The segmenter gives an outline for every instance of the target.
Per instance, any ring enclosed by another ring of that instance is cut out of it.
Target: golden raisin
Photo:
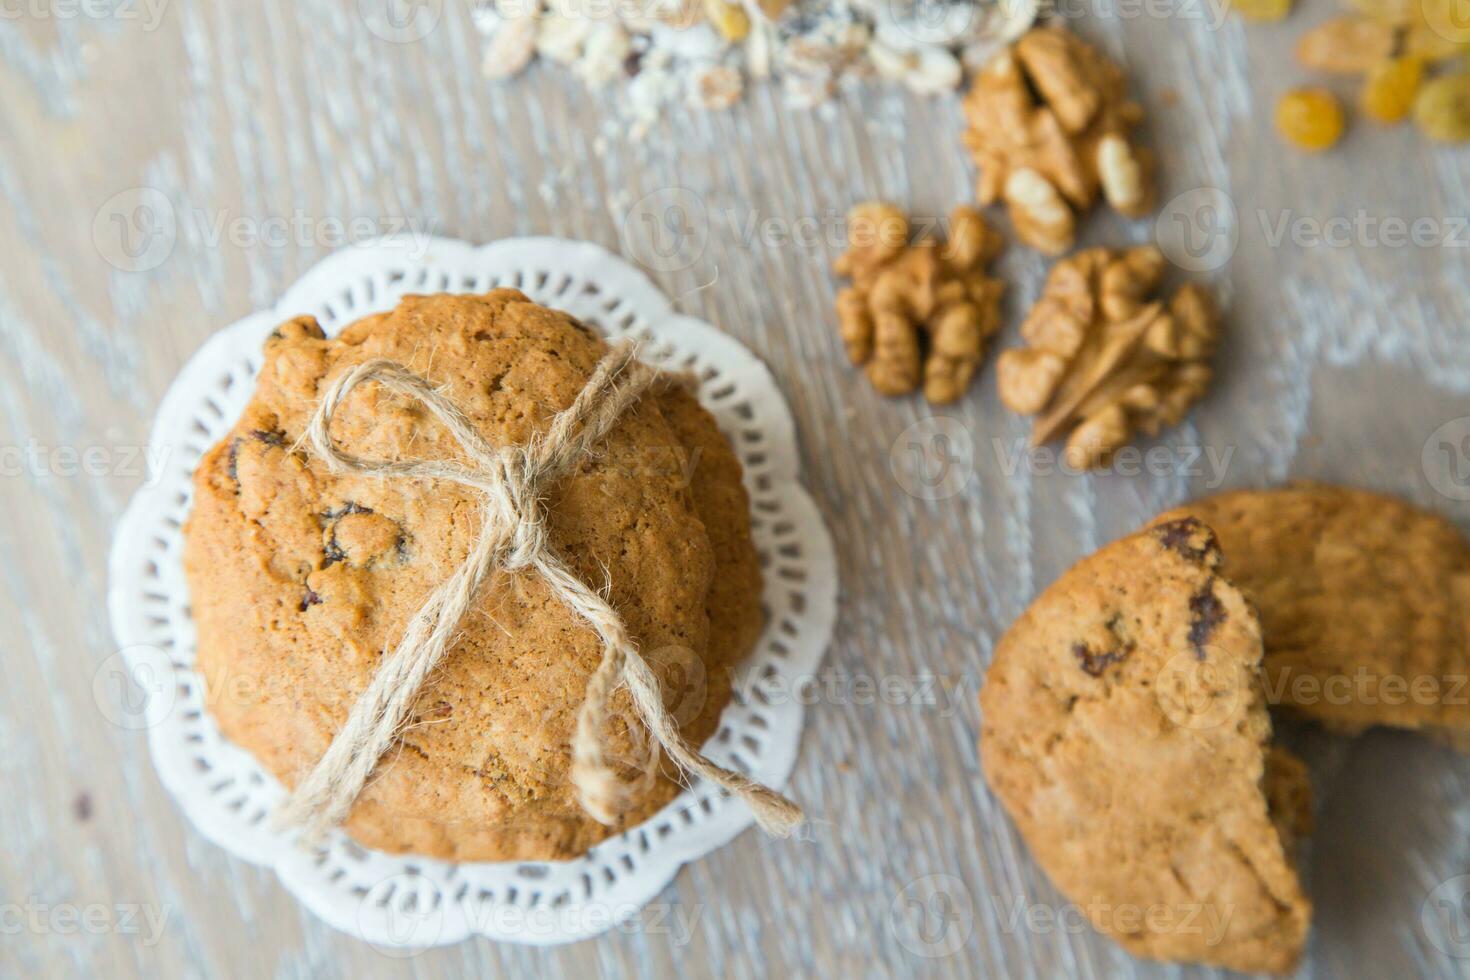
[[[1362,109],[1368,117],[1382,123],[1397,123],[1406,118],[1410,113],[1423,78],[1424,62],[1416,57],[1408,56],[1385,62],[1374,68],[1366,77],[1361,95]]]
[[[1276,127],[1283,138],[1299,148],[1310,151],[1323,151],[1335,145],[1341,137],[1345,128],[1344,113],[1336,97],[1329,91],[1322,89],[1296,89],[1285,94],[1278,103],[1275,117]]]
[[[1230,0],[1229,7],[1248,20],[1262,22],[1270,22],[1282,20],[1288,15],[1292,7],[1292,0]]]
[[[1444,142],[1461,142],[1470,139],[1470,72],[1439,77],[1431,81],[1420,90],[1414,106],[1415,119],[1421,130],[1432,139]]]

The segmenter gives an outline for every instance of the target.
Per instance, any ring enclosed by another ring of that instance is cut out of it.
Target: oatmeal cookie
[[[184,551],[208,704],[224,733],[290,786],[320,758],[352,705],[427,594],[462,562],[479,524],[476,494],[456,485],[331,474],[298,443],[326,381],[373,357],[389,357],[432,379],[493,445],[523,444],[575,398],[607,348],[593,332],[567,315],[540,307],[511,289],[482,296],[409,296],[390,312],[367,317],[328,341],[310,316],[287,322],[268,341],[257,390],[236,428],[199,464]],[[597,638],[532,575],[496,574],[462,624],[460,637],[421,694],[397,749],[385,757],[348,819],[347,831],[365,846],[456,860],[566,859],[652,814],[680,789],[665,771],[645,783],[616,827],[604,827],[582,812],[570,782],[570,741],[587,680],[602,656]],[[758,607],[734,585],[712,589],[721,555],[729,558],[736,584],[756,581],[737,462],[694,399],[672,392],[631,409],[602,444],[546,501],[552,545],[584,581],[610,587],[610,598],[669,690],[692,677],[710,679],[695,711],[670,705],[688,741],[697,745],[711,734],[728,695],[728,667],[744,655],[758,626]],[[336,414],[333,438],[358,455],[393,458],[463,458],[457,443],[417,404],[370,384],[350,394]],[[605,739],[611,755],[636,783],[650,759],[625,691],[618,693]],[[694,450],[711,463],[690,469]]]
[[[1470,750],[1470,542],[1448,521],[1399,500],[1373,493],[1323,484],[1300,484],[1278,489],[1228,492],[1196,501],[1157,518],[1166,522],[1191,514],[1215,528],[1228,558],[1229,572],[1256,605],[1262,622],[1266,652],[1263,683],[1270,701],[1346,734],[1381,725],[1418,730]]]
[[[1289,972],[1299,960],[1312,912],[1292,866],[1291,842],[1303,828],[1305,781],[1301,766],[1271,747],[1271,725],[1258,679],[1262,649],[1258,623],[1245,597],[1220,574],[1221,552],[1208,528],[1190,518],[1126,537],[1078,563],[1036,600],[1000,641],[982,693],[981,756],[987,779],[1054,883],[1096,926],[1137,956],[1217,965],[1248,972]]]

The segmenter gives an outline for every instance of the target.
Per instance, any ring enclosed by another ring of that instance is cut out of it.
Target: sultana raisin
[[[1285,94],[1278,103],[1275,120],[1277,129],[1283,138],[1299,148],[1315,152],[1328,149],[1338,142],[1345,128],[1344,113],[1336,97],[1329,91],[1322,89],[1296,89]]]
[[[1470,139],[1470,72],[1439,77],[1426,84],[1419,93],[1414,106],[1415,120],[1422,131],[1433,140],[1445,142],[1461,142]]]
[[[1411,112],[1423,78],[1425,64],[1418,57],[1407,56],[1384,62],[1372,70],[1365,79],[1361,94],[1361,107],[1368,117],[1382,123],[1397,123],[1406,118]]]

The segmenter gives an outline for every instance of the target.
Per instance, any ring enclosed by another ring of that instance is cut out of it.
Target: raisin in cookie
[[[479,526],[479,500],[461,486],[332,474],[297,444],[326,382],[369,358],[388,357],[433,380],[493,445],[524,444],[574,399],[607,349],[597,335],[567,315],[540,307],[511,289],[480,296],[410,296],[390,312],[365,318],[328,341],[310,317],[284,323],[268,341],[257,390],[238,425],[199,465],[184,553],[209,707],[226,735],[290,786],[322,755],[358,695],[428,593],[462,562]],[[610,754],[641,789],[616,827],[603,827],[581,811],[569,781],[570,741],[586,682],[602,655],[596,637],[533,576],[498,573],[461,625],[460,637],[417,700],[411,722],[354,807],[346,830],[365,846],[459,860],[564,859],[647,817],[679,791],[669,773],[650,771],[648,748],[624,691],[612,702],[616,722],[603,734]],[[610,598],[662,679],[691,678],[708,688],[694,711],[671,707],[687,739],[697,745],[712,732],[728,694],[728,664],[743,655],[759,623],[751,598],[712,591],[718,560],[709,527],[732,563],[753,561],[737,464],[707,450],[719,434],[703,410],[663,395],[631,409],[589,459],[545,500],[552,544],[584,581],[610,587]],[[417,404],[369,384],[353,392],[336,413],[332,435],[353,453],[370,457],[463,458],[452,438]],[[685,439],[696,440],[721,465],[690,469]]]
[[[1271,725],[1258,679],[1262,650],[1258,623],[1243,595],[1220,574],[1221,553],[1208,527],[1188,518],[1125,538],[1078,563],[1036,600],[1001,640],[982,691],[982,760],[987,779],[1054,883],[1096,926],[1138,956],[1218,965],[1249,972],[1289,972],[1299,960],[1312,911],[1292,865],[1291,842],[1304,828],[1305,776],[1299,764],[1271,745]]]
[[[1228,492],[1197,501],[1159,517],[1162,522],[1193,514],[1216,530],[1229,562],[1230,574],[1256,605],[1262,622],[1266,653],[1264,682],[1268,700],[1348,734],[1377,724],[1417,730],[1470,749],[1470,544],[1450,522],[1397,499],[1363,491],[1321,484],[1302,484],[1274,490]]]

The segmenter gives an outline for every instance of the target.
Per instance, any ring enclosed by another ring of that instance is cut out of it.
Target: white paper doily
[[[815,673],[832,632],[838,578],[831,541],[814,504],[798,483],[798,455],[790,412],[768,369],[741,344],[704,322],[674,313],[669,300],[638,270],[597,246],[548,238],[505,240],[483,247],[435,238],[414,252],[391,241],[337,252],[291,287],[274,309],[250,316],[213,336],[187,363],[162,400],[150,437],[150,458],[158,467],[132,501],[117,530],[110,559],[109,610],[124,668],[149,697],[134,726],[146,729],[158,775],[202,834],[237,857],[273,868],[289,891],[327,923],[390,951],[453,943],[473,935],[545,946],[593,936],[632,916],[669,884],[680,866],[720,847],[753,823],[746,806],[701,782],[643,824],[567,863],[451,863],[366,851],[338,832],[320,849],[308,850],[270,829],[269,817],[284,791],[246,752],[225,741],[204,705],[203,682],[193,669],[196,640],[182,568],[182,526],[191,504],[191,476],[199,458],[231,428],[252,393],[267,333],[291,316],[313,313],[329,336],[364,314],[391,308],[403,293],[477,292],[508,285],[614,335],[645,339],[644,358],[662,366],[692,371],[701,379],[699,399],[716,417],[744,464],[755,535],[765,574],[766,629],[705,752],[716,761],[778,788],[789,778],[799,748],[803,710],[795,691]]]

